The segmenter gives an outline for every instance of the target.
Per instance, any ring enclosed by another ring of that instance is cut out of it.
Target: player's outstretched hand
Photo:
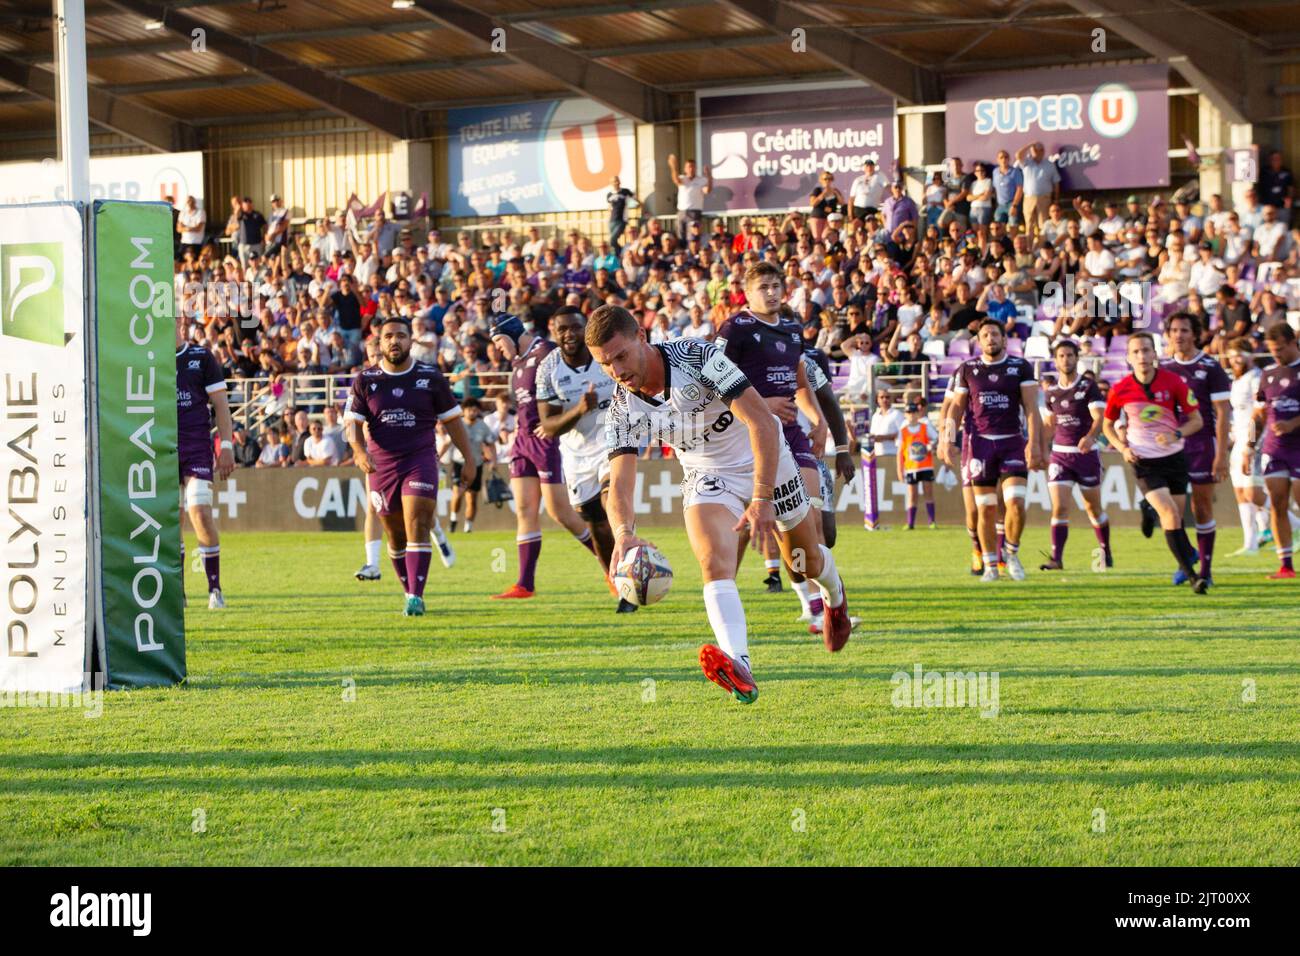
[[[375,473],[375,467],[367,450],[362,450],[357,452],[355,459],[355,464],[364,474],[369,475]]]
[[[847,452],[838,452],[835,457],[835,469],[837,473],[846,483],[852,481],[856,473],[856,467],[852,455]]]
[[[233,473],[235,466],[233,450],[229,448],[223,448],[220,452],[217,459],[217,475],[221,480],[225,480]]]
[[[655,548],[654,544],[631,533],[627,533],[620,536],[616,536],[610,560],[610,570],[611,576],[622,561],[626,553],[639,546],[646,545]]]
[[[764,551],[775,532],[775,513],[773,501],[755,499],[750,501],[748,507],[732,530],[739,531],[748,523],[750,531],[750,544],[756,551]]]

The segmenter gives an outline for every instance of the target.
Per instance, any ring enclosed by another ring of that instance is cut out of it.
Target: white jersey
[[[1246,374],[1232,381],[1230,393],[1231,423],[1231,437],[1234,444],[1239,444],[1250,440],[1254,428],[1253,419],[1255,400],[1262,374],[1259,368],[1251,367]]]
[[[562,405],[566,412],[576,405],[590,386],[594,389],[597,399],[597,407],[583,415],[572,429],[562,434],[558,439],[562,452],[569,453],[578,458],[603,457],[605,450],[605,427],[606,413],[615,389],[615,383],[592,358],[586,366],[574,368],[564,360],[561,350],[557,348],[547,354],[539,365],[536,377],[536,395],[538,403]]]
[[[747,426],[730,411],[729,403],[752,384],[739,369],[715,344],[699,339],[678,339],[653,346],[663,355],[665,375],[664,391],[647,399],[617,384],[606,418],[606,446],[610,459],[624,453],[635,453],[647,443],[672,446],[685,470],[701,469],[732,470],[752,469],[753,457]]]

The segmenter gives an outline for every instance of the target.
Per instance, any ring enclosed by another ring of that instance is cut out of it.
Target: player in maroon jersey
[[[1214,512],[1215,485],[1228,477],[1231,383],[1220,363],[1197,348],[1201,332],[1199,319],[1189,313],[1177,312],[1167,319],[1165,329],[1171,357],[1161,362],[1160,367],[1182,377],[1196,399],[1205,423],[1200,431],[1186,438],[1184,450],[1191,486],[1191,506],[1196,525],[1199,562],[1198,576],[1212,580],[1211,567],[1216,535]],[[1174,584],[1186,583],[1180,569],[1174,576]]]
[[[196,534],[209,588],[209,610],[224,609],[225,603],[220,583],[220,553],[218,532],[212,516],[214,465],[214,446],[211,434],[210,406],[215,419],[221,448],[215,462],[215,475],[225,481],[234,469],[233,444],[233,427],[224,375],[216,358],[209,349],[184,341],[184,322],[178,322],[176,363],[177,445],[184,505]]]
[[[1057,343],[1053,351],[1058,378],[1044,388],[1045,408],[1044,446],[1048,446],[1048,484],[1052,507],[1051,530],[1052,554],[1039,570],[1062,570],[1064,550],[1069,530],[1069,507],[1076,484],[1084,501],[1084,507],[1102,550],[1105,566],[1112,567],[1109,521],[1101,503],[1102,464],[1095,444],[1101,431],[1105,402],[1095,381],[1078,373],[1079,348],[1074,341],[1066,339]]]
[[[800,411],[815,425],[824,417],[836,438],[836,468],[848,482],[856,471],[849,449],[847,428],[836,401],[823,402],[811,385],[803,359],[802,329],[792,316],[781,315],[785,279],[773,264],[760,262],[751,267],[745,275],[744,286],[748,307],[725,321],[714,341],[743,373],[782,425],[783,438],[790,449],[817,512],[823,510],[822,481],[818,458],[797,419]],[[820,595],[800,568],[790,567],[787,571],[804,611],[800,620],[808,620],[811,633],[820,633],[824,608]],[[824,529],[819,526],[819,544],[826,544]],[[741,535],[741,550],[748,542],[747,535]]]
[[[941,442],[941,457],[945,465],[956,470],[955,420],[963,418],[969,407],[969,457],[961,464],[964,484],[974,486],[984,570],[981,581],[999,580],[996,525],[999,483],[1006,506],[1004,555],[1010,579],[1020,581],[1026,576],[1017,553],[1025,522],[1028,471],[1041,469],[1041,420],[1038,408],[1038,387],[1031,364],[1007,353],[1004,327],[997,319],[986,319],[980,323],[977,335],[982,356],[963,362],[952,384],[953,399],[948,405],[948,415],[953,424],[944,426],[945,441]],[[1021,432],[1021,411],[1028,422],[1028,441]]]
[[[390,555],[406,596],[405,615],[418,616],[425,613],[423,596],[432,553],[431,535],[436,517],[439,471],[435,442],[435,426],[440,420],[467,463],[461,470],[461,484],[467,486],[474,481],[476,467],[460,408],[438,367],[416,361],[411,355],[412,336],[409,318],[389,317],[378,327],[380,361],[356,376],[344,418],[357,424],[348,435],[358,467],[367,475],[371,499],[388,536]],[[369,437],[363,444],[361,433],[363,425]]]
[[[1182,524],[1189,478],[1186,458],[1183,453],[1185,439],[1204,427],[1196,399],[1183,378],[1158,366],[1153,336],[1141,331],[1131,336],[1128,345],[1128,360],[1133,372],[1112,387],[1105,408],[1103,430],[1109,442],[1132,466],[1144,497],[1156,512],[1168,546],[1196,594],[1205,594],[1211,582],[1199,576],[1193,562],[1198,558]],[[1124,435],[1116,427],[1122,414],[1128,419]]]
[[[565,485],[558,439],[548,437],[541,423],[537,399],[538,372],[543,358],[557,347],[555,343],[526,329],[518,316],[501,315],[492,328],[492,340],[512,364],[511,387],[516,406],[516,430],[511,452],[510,474],[516,512],[519,573],[516,583],[493,599],[529,599],[535,594],[535,571],[541,549],[540,508],[543,501],[549,514],[569,531],[599,562],[600,558],[590,529],[571,504]],[[608,588],[617,596],[611,581]]]
[[[1268,577],[1275,580],[1296,578],[1293,563],[1293,530],[1288,512],[1292,497],[1300,506],[1300,349],[1294,331],[1285,323],[1277,323],[1265,335],[1266,345],[1275,363],[1262,372],[1255,408],[1255,435],[1262,435],[1261,468],[1269,495],[1275,544],[1280,561],[1279,570]],[[1252,439],[1247,446],[1252,452],[1256,443]]]

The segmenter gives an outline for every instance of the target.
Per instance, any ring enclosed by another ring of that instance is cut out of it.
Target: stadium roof
[[[1300,20],[1300,2],[1271,0],[662,0],[365,0],[86,0],[92,123],[164,151],[203,147],[205,126],[344,115],[400,139],[431,136],[440,111],[454,106],[512,102],[569,93],[585,94],[643,122],[668,122],[690,113],[692,90],[744,84],[858,78],[891,93],[903,104],[939,103],[947,76],[989,70],[1114,61],[1164,61],[1236,122],[1258,122],[1276,114],[1272,72],[1260,65],[1300,61],[1294,50],[1300,33],[1284,28]],[[0,127],[19,134],[53,130],[54,78],[50,0],[0,1]],[[795,29],[805,30],[807,53],[791,49]],[[1105,29],[1105,52],[1092,52],[1094,29]],[[505,52],[493,52],[494,30],[504,30]],[[195,52],[193,35],[203,28],[206,52]]]

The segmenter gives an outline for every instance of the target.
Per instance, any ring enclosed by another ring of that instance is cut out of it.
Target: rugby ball
[[[668,592],[671,586],[673,573],[669,562],[659,550],[649,545],[639,545],[626,552],[616,568],[613,578],[615,586],[621,598],[639,606],[651,605],[661,600]]]

